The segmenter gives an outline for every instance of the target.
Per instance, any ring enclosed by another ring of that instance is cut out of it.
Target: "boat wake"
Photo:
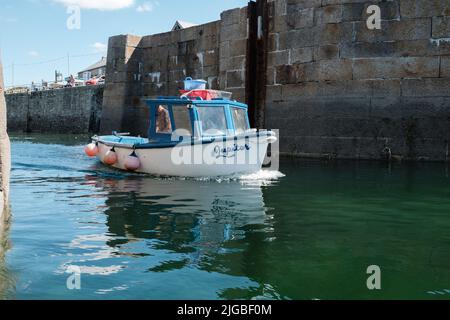
[[[261,170],[259,171],[251,174],[243,175],[240,176],[239,179],[245,181],[266,181],[271,180],[271,181],[280,179],[281,178],[285,177],[286,176],[282,173],[278,171],[268,170]]]
[[[270,185],[274,183],[285,176],[284,174],[278,171],[266,170],[263,169],[257,172],[249,174],[238,174],[229,176],[217,177],[210,177],[194,178],[195,180],[200,181],[214,181],[219,183],[234,182],[239,182],[244,185],[255,186],[263,186]]]

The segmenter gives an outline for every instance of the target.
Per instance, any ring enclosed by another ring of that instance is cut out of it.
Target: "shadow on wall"
[[[13,291],[15,286],[15,282],[12,277],[6,265],[6,258],[5,258],[7,250],[10,248],[9,238],[8,237],[10,225],[10,213],[9,209],[5,209],[3,213],[3,217],[0,221],[0,300],[8,298]]]

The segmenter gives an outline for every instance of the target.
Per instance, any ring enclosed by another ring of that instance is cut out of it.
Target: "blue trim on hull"
[[[207,137],[203,137],[200,139],[192,139],[177,141],[166,142],[150,141],[147,143],[124,143],[127,142],[149,140],[138,137],[127,137],[121,140],[119,139],[122,137],[112,136],[108,136],[92,137],[93,141],[96,142],[113,147],[119,147],[138,150],[147,149],[160,149],[177,147],[184,146],[191,146],[201,144],[210,144],[216,142],[237,141],[258,137],[265,137],[276,136],[272,131],[263,131],[261,132],[255,132],[251,134],[247,134],[238,136],[229,136]]]

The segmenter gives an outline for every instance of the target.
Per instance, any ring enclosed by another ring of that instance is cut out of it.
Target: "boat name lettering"
[[[217,158],[224,157],[224,158],[235,157],[237,153],[237,152],[241,151],[250,150],[250,148],[251,148],[249,144],[241,145],[234,144],[232,147],[222,147],[218,145],[214,147],[214,152]]]

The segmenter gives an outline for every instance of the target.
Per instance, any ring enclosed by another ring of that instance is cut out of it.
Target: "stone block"
[[[219,39],[218,35],[210,35],[212,36],[207,36],[202,38],[201,43],[201,48],[204,50],[216,50],[219,46],[218,37]]]
[[[154,39],[153,35],[150,35],[142,37],[140,44],[140,47],[146,49],[144,48],[149,48],[157,46],[156,40],[155,42]]]
[[[273,2],[272,0],[273,8],[273,12],[272,16],[282,16],[287,14],[287,0],[274,0]]]
[[[346,117],[342,118],[331,114],[332,112],[318,115],[302,117],[296,121],[301,124],[294,128],[292,124],[289,125],[289,121],[288,118],[282,128],[287,129],[291,132],[295,132],[298,136],[337,137],[347,138],[348,140],[352,140],[352,138],[375,137],[378,133],[378,129],[373,121],[367,118],[359,118],[355,117],[350,118]],[[342,148],[336,149],[337,153],[343,152]]]
[[[330,98],[337,97],[347,98],[370,97],[372,94],[372,83],[367,80],[331,80],[327,81],[322,81],[318,83],[317,97],[323,97]]]
[[[444,97],[401,97],[401,108],[403,117],[415,117],[419,118],[432,117],[438,117],[436,118],[446,117],[445,113],[449,111],[448,99]],[[429,130],[432,131],[434,127],[430,127]]]
[[[224,25],[229,26],[227,25],[239,24],[240,20],[240,15],[241,13],[239,8],[237,8],[233,9],[227,10],[221,13],[221,23]]]
[[[283,85],[281,90],[282,92],[282,101],[297,101],[306,97],[313,97],[317,96],[319,88],[319,82],[311,81],[309,82],[301,82],[294,84],[289,84]]]
[[[351,34],[346,33],[343,42],[347,42],[351,41],[356,42],[377,42],[399,40],[414,40],[429,39],[431,34],[431,18],[423,18],[421,19],[406,19],[398,21],[392,20],[389,21],[383,20],[381,24],[381,30],[368,30],[365,22],[358,22],[350,23],[353,28]]]
[[[292,29],[296,29],[308,27],[312,27],[314,24],[314,8],[308,8],[300,10],[289,12],[286,18],[288,28]]]
[[[220,70],[224,71],[231,70],[240,70],[245,68],[246,62],[246,56],[236,56],[238,57],[234,57],[227,59],[221,59],[220,62]]]
[[[174,36],[172,32],[169,32],[157,34],[153,35],[152,39],[153,43],[153,47],[165,47],[171,44],[181,41],[192,41],[195,36],[195,30],[184,29],[176,32],[176,36]],[[188,38],[186,35],[189,34]]]
[[[316,64],[312,62],[313,63],[301,63],[303,64],[298,63],[290,65],[284,65],[276,67],[276,84],[292,84],[300,82],[313,81],[315,80],[315,74],[317,74]]]
[[[277,51],[269,52],[268,55],[268,66],[274,66],[285,65],[290,64],[290,50],[285,50],[283,51]]]
[[[219,54],[220,59],[225,58],[231,57],[230,56],[230,42],[228,41],[223,41],[225,42],[220,42],[219,50],[220,52],[220,56]]]
[[[27,128],[27,120],[29,106],[29,102],[30,94],[9,94],[5,95],[7,110],[7,128],[9,132],[26,132]],[[0,82],[2,79],[2,75],[0,75]]]
[[[266,74],[266,85],[275,85],[276,83],[276,69],[273,67],[267,67]]]
[[[298,96],[298,94],[296,99],[284,100],[283,101],[293,106],[290,108],[296,108],[297,111],[291,110],[291,112],[286,112],[286,117],[291,119],[294,114],[299,114],[306,117],[312,118],[316,117],[329,118],[358,118],[356,119],[368,118],[370,110],[370,97],[317,97],[313,95],[305,96]],[[299,91],[296,87],[294,91]]]
[[[124,96],[126,95],[127,87],[126,83],[120,83],[108,82],[105,87],[104,92],[104,97],[106,98],[112,96],[116,97],[119,96]]]
[[[184,42],[188,41],[192,41],[196,39],[197,39],[198,33],[198,32],[196,27],[190,27],[192,28],[188,28],[180,30],[180,41]],[[158,40],[159,45],[164,45],[168,43],[168,40],[165,40],[165,38],[160,38],[159,42]]]
[[[318,62],[306,63],[297,63],[290,65],[280,66],[276,68],[276,83],[283,84],[289,84],[301,82],[313,81],[336,80],[347,80],[352,79],[352,61],[343,59],[341,60],[323,60]]]
[[[210,66],[206,66],[202,68],[201,67],[202,74],[202,78],[206,78],[205,79],[209,77],[217,77],[219,70],[217,65],[214,65]],[[185,70],[180,70],[183,71]],[[184,81],[184,78],[183,79]]]
[[[390,57],[394,55],[395,51],[396,43],[391,41],[387,42],[378,42],[374,43],[366,42],[347,42],[342,44],[340,49],[340,53],[341,57],[346,58],[359,58],[382,57]]]
[[[244,87],[245,81],[245,71],[243,70],[234,70],[232,71],[227,71],[226,76],[226,85],[228,89],[231,88],[239,88]]]
[[[219,90],[218,76],[210,76],[208,77],[207,78],[208,84],[208,88],[211,89],[215,90]]]
[[[339,57],[339,47],[336,45],[327,45],[323,46],[320,46],[315,48],[314,55],[314,60],[316,61],[323,60],[327,60],[338,59]]]
[[[206,66],[218,65],[219,63],[219,52],[216,50],[208,50],[210,51],[203,52],[203,65]]]
[[[221,26],[220,37],[221,41],[227,41],[247,38],[247,27],[246,25],[238,24],[234,24],[230,25],[223,25]]]
[[[247,39],[241,39],[237,40],[234,40],[230,41],[230,55],[231,57],[236,56],[241,56],[246,54],[247,50]]]
[[[392,57],[396,57],[437,56],[450,54],[450,42],[435,42],[428,40],[407,40],[387,41],[370,43],[366,42],[358,42],[352,43],[350,42],[341,44],[340,51],[340,57],[345,58],[359,58]]]
[[[289,12],[301,10],[308,8],[319,7],[323,4],[321,0],[287,0],[287,12]]]
[[[279,34],[277,33],[270,33],[268,39],[268,51],[278,51],[279,49]]]
[[[266,101],[281,101],[282,99],[282,86],[280,85],[269,85],[267,86],[266,87]]]
[[[444,17],[433,17],[432,20],[432,31],[433,29],[432,36],[434,38],[450,38],[450,16],[446,16]],[[450,4],[449,2],[449,6],[450,8]]]
[[[397,78],[439,77],[439,57],[406,57],[404,58],[383,58],[361,59],[355,59],[353,65],[353,75],[354,79],[371,79],[382,78],[386,79]]]
[[[240,9],[240,19],[239,23],[242,25],[247,25],[248,19],[248,9],[247,7],[243,7],[241,8]]]
[[[345,36],[345,30],[343,24],[339,23],[328,23],[330,24],[321,25],[317,27],[314,31],[315,32],[314,37],[314,41],[315,45],[320,45],[335,44],[340,43]]]
[[[380,56],[386,56],[385,49],[382,49],[376,44],[356,42],[347,42],[342,44],[340,49],[342,57],[348,58],[371,57],[376,57]],[[381,47],[384,46],[381,42]]]
[[[297,30],[293,30],[285,32],[279,34],[278,45],[279,50],[283,50],[313,46],[315,42],[315,28],[305,28]]]
[[[445,78],[450,78],[450,56],[444,56],[442,57],[441,58],[440,73],[440,77]],[[450,88],[449,89],[450,91]]]
[[[201,25],[201,29],[203,32],[202,36],[208,37],[206,36],[213,36],[217,35],[220,29],[220,21],[214,21],[212,22],[211,22]]]
[[[226,82],[227,74],[226,70],[220,70],[218,80],[219,90],[226,90]]]
[[[269,20],[269,28],[270,32],[284,32],[292,30],[297,29],[314,26],[314,11],[313,7],[308,9],[304,9],[302,10],[289,12],[287,15],[281,16],[275,16]]]
[[[318,65],[316,79],[319,80],[352,80],[352,61],[345,59],[336,59],[334,60],[323,60],[318,62]]]
[[[343,14],[343,6],[341,5],[330,5],[326,6],[315,9],[314,14],[314,18],[315,24],[317,24],[338,23],[342,22]]]
[[[265,112],[267,124],[268,124],[270,129],[282,129],[277,123],[279,119],[284,119],[288,118],[292,119],[297,116],[300,112],[301,108],[301,101],[297,100],[298,101],[275,101],[267,100],[266,104],[266,108]]]
[[[126,46],[127,42],[127,36],[125,35],[116,35],[118,36],[113,36],[109,38],[108,43],[108,47],[119,47],[121,48]]]
[[[162,94],[162,89],[165,89],[164,83],[159,85],[154,83],[144,83],[143,88],[143,96],[150,97],[156,97]]]
[[[450,97],[450,78],[429,78],[427,79],[405,79],[401,81],[402,92],[402,96],[409,97]]]
[[[369,116],[377,121],[379,119],[385,119],[384,124],[390,124],[393,120],[397,120],[402,118],[401,105],[401,97],[396,97],[388,96],[380,97],[371,97],[371,107]]]
[[[312,62],[314,59],[314,47],[307,47],[303,48],[296,48],[291,50],[291,63],[301,63]]]
[[[127,72],[116,72],[112,73],[108,73],[108,81],[112,83],[125,83],[130,80],[132,80],[132,75],[131,75]]]
[[[173,70],[168,73],[168,78],[169,82],[176,82],[184,80],[186,77],[186,76],[183,71],[184,70]]]
[[[381,80],[368,80],[371,85],[372,91],[371,96],[374,97],[399,97],[401,94],[401,80],[399,79],[393,79],[391,80],[385,79]]]
[[[369,16],[367,12],[367,8],[371,5],[378,5],[381,10],[381,16],[382,20],[392,20],[400,18],[400,10],[399,1],[397,0],[387,1],[377,0],[375,1],[361,1],[357,3],[345,3],[343,6],[342,21],[366,21]]]
[[[402,18],[432,17],[437,16],[450,16],[450,8],[448,0],[429,0],[425,1],[411,0],[400,0],[400,9]]]

